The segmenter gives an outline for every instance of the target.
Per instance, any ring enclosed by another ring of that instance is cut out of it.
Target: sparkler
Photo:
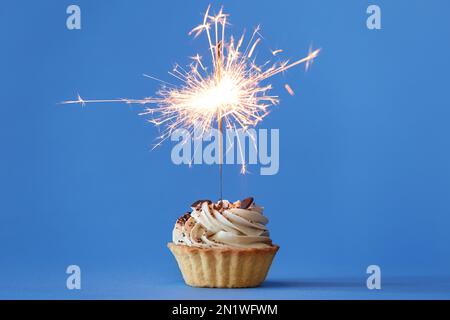
[[[215,15],[210,15],[209,5],[201,23],[188,33],[196,38],[206,33],[211,57],[212,71],[208,70],[200,55],[190,57],[193,61],[187,70],[177,65],[169,74],[181,81],[181,85],[177,86],[148,75],[143,75],[162,82],[162,86],[155,97],[149,97],[141,99],[130,99],[84,100],[78,95],[76,100],[61,102],[65,104],[79,104],[109,102],[123,102],[129,104],[140,104],[145,106],[145,110],[139,115],[150,116],[149,122],[165,128],[159,138],[158,146],[178,128],[186,128],[193,134],[195,125],[200,129],[200,134],[193,138],[201,138],[217,123],[219,133],[219,161],[220,183],[220,196],[222,200],[222,187],[223,139],[222,135],[223,125],[230,129],[247,128],[256,126],[268,113],[268,107],[279,103],[278,97],[268,93],[272,88],[272,84],[263,84],[264,80],[298,65],[305,63],[306,70],[320,50],[310,50],[306,57],[292,62],[286,61],[275,63],[269,61],[259,66],[253,57],[256,49],[261,40],[259,25],[253,32],[244,49],[244,43],[245,33],[236,41],[232,35],[227,42],[225,34],[228,23],[228,14],[224,13],[222,9]],[[241,152],[242,166],[242,173],[246,172],[245,157]],[[289,94],[294,95],[294,90],[286,83],[285,87]],[[283,51],[279,49],[271,52],[274,57]]]

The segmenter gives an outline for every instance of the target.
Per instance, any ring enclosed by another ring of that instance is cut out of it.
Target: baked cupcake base
[[[266,248],[236,248],[232,247],[218,248],[203,248],[191,247],[184,245],[177,245],[171,242],[168,247],[174,255],[176,259],[186,284],[196,287],[239,288],[259,286],[265,279],[274,257],[279,248],[276,244]]]

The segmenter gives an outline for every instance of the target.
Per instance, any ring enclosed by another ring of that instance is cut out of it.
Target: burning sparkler
[[[188,33],[196,38],[205,33],[208,40],[212,67],[213,71],[209,72],[200,55],[190,57],[193,61],[187,70],[177,65],[170,74],[181,82],[180,87],[150,76],[146,76],[162,82],[163,85],[155,97],[139,99],[85,100],[78,96],[77,100],[62,102],[66,104],[83,104],[95,102],[120,102],[145,105],[145,109],[140,115],[150,115],[149,121],[157,126],[161,126],[165,128],[162,133],[158,145],[170,136],[175,129],[185,128],[193,132],[196,125],[200,128],[200,136],[193,136],[197,139],[206,134],[217,124],[220,133],[219,138],[219,161],[220,179],[222,180],[222,163],[223,159],[222,140],[222,131],[223,125],[230,129],[255,127],[268,113],[267,108],[278,103],[278,97],[268,93],[272,88],[271,84],[263,84],[264,80],[305,62],[306,69],[321,50],[310,50],[307,56],[293,62],[286,61],[275,63],[266,62],[262,65],[257,65],[253,57],[256,49],[261,40],[259,25],[254,31],[244,49],[244,34],[237,41],[231,36],[227,42],[225,37],[228,15],[221,10],[215,15],[210,15],[209,5],[201,23]],[[295,93],[287,83],[285,87],[291,96]],[[283,51],[279,49],[271,52],[275,56]],[[245,173],[245,160],[241,172]],[[221,199],[222,197],[222,182],[221,183]]]

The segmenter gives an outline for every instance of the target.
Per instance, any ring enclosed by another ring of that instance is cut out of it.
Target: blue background
[[[190,203],[199,198],[218,198],[217,166],[176,166],[170,161],[171,142],[151,152],[158,130],[137,115],[141,109],[117,103],[81,106],[59,106],[60,101],[76,98],[78,92],[85,98],[139,98],[154,94],[159,83],[142,77],[143,72],[171,81],[167,73],[177,61],[183,66],[194,53],[207,54],[205,37],[194,41],[186,33],[200,22],[208,1],[97,1],[2,1],[0,8],[0,113],[0,298],[257,298],[450,298],[450,159],[448,81],[450,70],[450,3],[446,1],[224,1],[213,4],[216,11],[222,3],[231,15],[231,32],[236,35],[261,23],[265,41],[259,50],[284,48],[284,58],[304,57],[310,44],[324,49],[308,73],[299,67],[272,81],[282,101],[259,128],[280,128],[280,172],[274,176],[259,176],[259,167],[249,168],[254,173],[241,177],[238,166],[225,166],[225,197],[234,200],[252,195],[266,210],[273,240],[281,246],[266,283],[259,289],[230,290],[189,288],[183,284],[177,265],[166,247],[175,219],[188,209]],[[382,268],[382,291],[370,291],[365,287],[366,267],[374,263]],[[82,267],[82,290],[67,291],[65,268],[72,263]],[[366,7],[373,2],[382,9],[382,30],[373,31],[366,29]],[[66,30],[66,7],[73,2],[82,8],[82,30]],[[282,87],[287,81],[297,93],[291,98]]]

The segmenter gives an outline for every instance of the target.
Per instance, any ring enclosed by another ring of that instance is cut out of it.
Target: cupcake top
[[[263,208],[255,204],[252,197],[232,203],[226,200],[221,200],[216,203],[214,203],[209,200],[198,200],[191,205],[192,212],[188,212],[178,219],[173,230],[173,243],[178,244],[196,247],[232,247],[253,248],[270,247],[272,244],[266,225],[269,221],[263,214]]]

